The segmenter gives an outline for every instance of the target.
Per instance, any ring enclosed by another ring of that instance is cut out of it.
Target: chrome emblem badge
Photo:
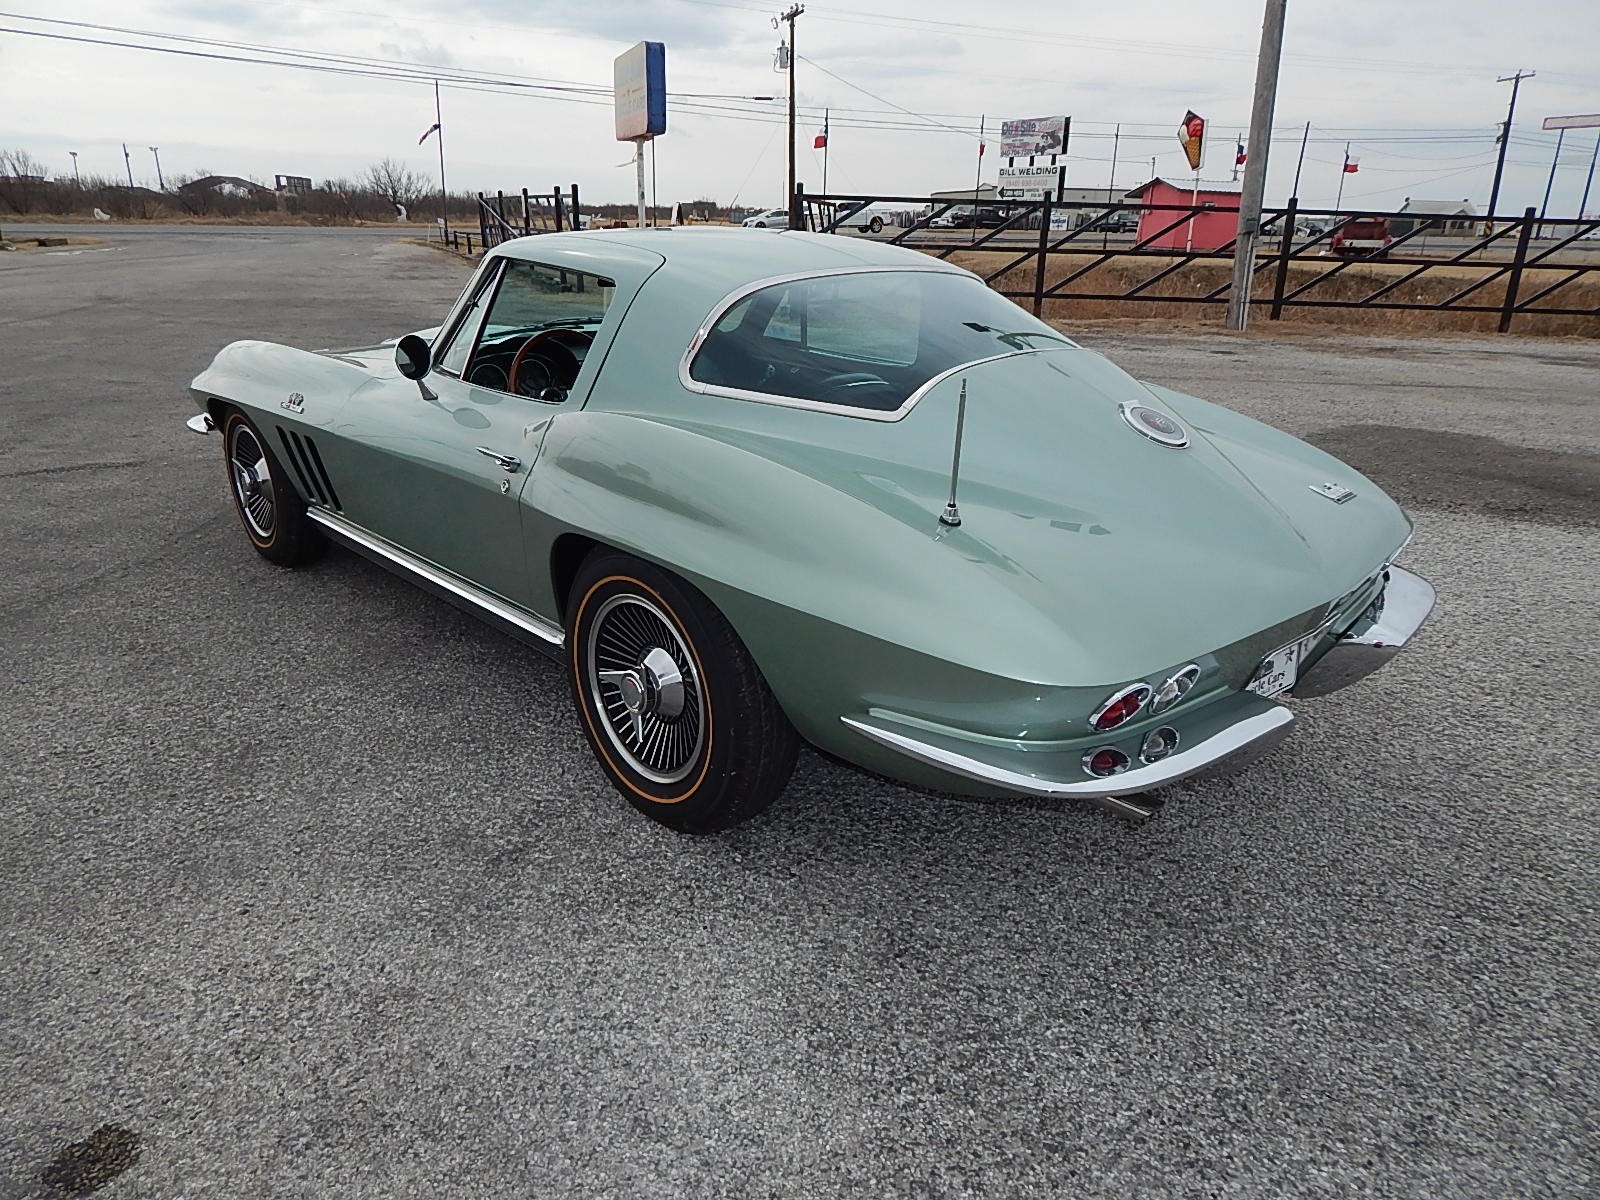
[[[1309,485],[1311,490],[1337,504],[1342,504],[1353,498],[1355,494],[1353,490],[1331,482],[1326,482],[1321,484]]]
[[[280,402],[280,407],[295,414],[304,413],[304,396],[297,392],[290,394],[285,401]]]
[[[1140,434],[1162,445],[1177,448],[1186,447],[1189,443],[1189,437],[1186,430],[1178,421],[1164,413],[1146,406],[1124,403],[1120,407],[1120,413],[1125,422]]]

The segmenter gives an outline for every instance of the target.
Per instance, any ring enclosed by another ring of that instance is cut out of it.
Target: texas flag
[[[823,130],[814,137],[814,149],[824,149],[828,146],[829,128],[826,120]]]
[[[1247,156],[1244,144],[1241,142],[1237,144],[1236,157],[1236,165],[1243,165],[1246,161]]]
[[[1347,154],[1345,157],[1343,168],[1344,173],[1357,173],[1359,159],[1355,156],[1351,156]]]

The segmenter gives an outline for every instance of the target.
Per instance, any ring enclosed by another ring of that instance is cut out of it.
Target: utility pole
[[[786,206],[790,211],[792,221],[797,180],[795,65],[797,57],[795,38],[795,27],[798,17],[805,12],[803,4],[794,4],[776,20],[788,23],[788,168]]]
[[[154,157],[158,176],[158,189],[164,192],[164,180],[161,169],[159,158],[159,147],[151,146],[149,148]]]
[[[69,154],[73,161],[75,185],[81,189],[81,178],[79,174],[78,159],[79,152],[69,150]]]
[[[1513,84],[1508,110],[1507,118],[1499,139],[1499,149],[1489,202],[1487,218],[1492,224],[1498,199],[1503,171],[1520,83],[1523,78],[1533,78],[1537,72],[1529,71],[1525,72],[1520,69],[1511,77],[1498,77],[1497,82],[1509,82]]]
[[[1349,172],[1349,152],[1351,143],[1347,141],[1344,154],[1344,158],[1340,174],[1335,209],[1339,210],[1342,206],[1342,193],[1345,177]]]
[[[1247,324],[1257,242],[1259,235],[1269,146],[1274,110],[1287,0],[1267,0],[1265,10],[1249,136],[1226,324],[1229,329],[1243,330]]]
[[[128,179],[128,183],[131,194],[135,187],[131,170],[131,158],[125,142],[121,144],[124,155]]]

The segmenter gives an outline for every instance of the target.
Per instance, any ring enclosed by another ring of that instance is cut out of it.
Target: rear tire
[[[578,571],[568,602],[567,640],[569,677],[583,730],[597,758],[616,788],[644,815],[682,833],[705,834],[727,829],[765,811],[784,790],[795,763],[799,740],[750,655],[726,619],[698,590],[659,567],[613,551],[592,555]]]
[[[239,410],[229,410],[222,425],[225,464],[234,505],[247,538],[258,553],[275,564],[287,567],[302,565],[320,557],[327,547],[326,539],[306,515],[306,509],[280,463],[254,424]]]

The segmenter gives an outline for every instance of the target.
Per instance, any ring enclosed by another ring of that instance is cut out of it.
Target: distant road
[[[0,229],[10,240],[43,236],[93,236],[115,240],[132,236],[209,235],[213,236],[280,234],[284,233],[331,236],[344,235],[387,237],[425,237],[430,231],[427,226],[399,225],[331,226],[216,224],[93,222],[78,224],[39,224],[13,223],[0,220]]]

